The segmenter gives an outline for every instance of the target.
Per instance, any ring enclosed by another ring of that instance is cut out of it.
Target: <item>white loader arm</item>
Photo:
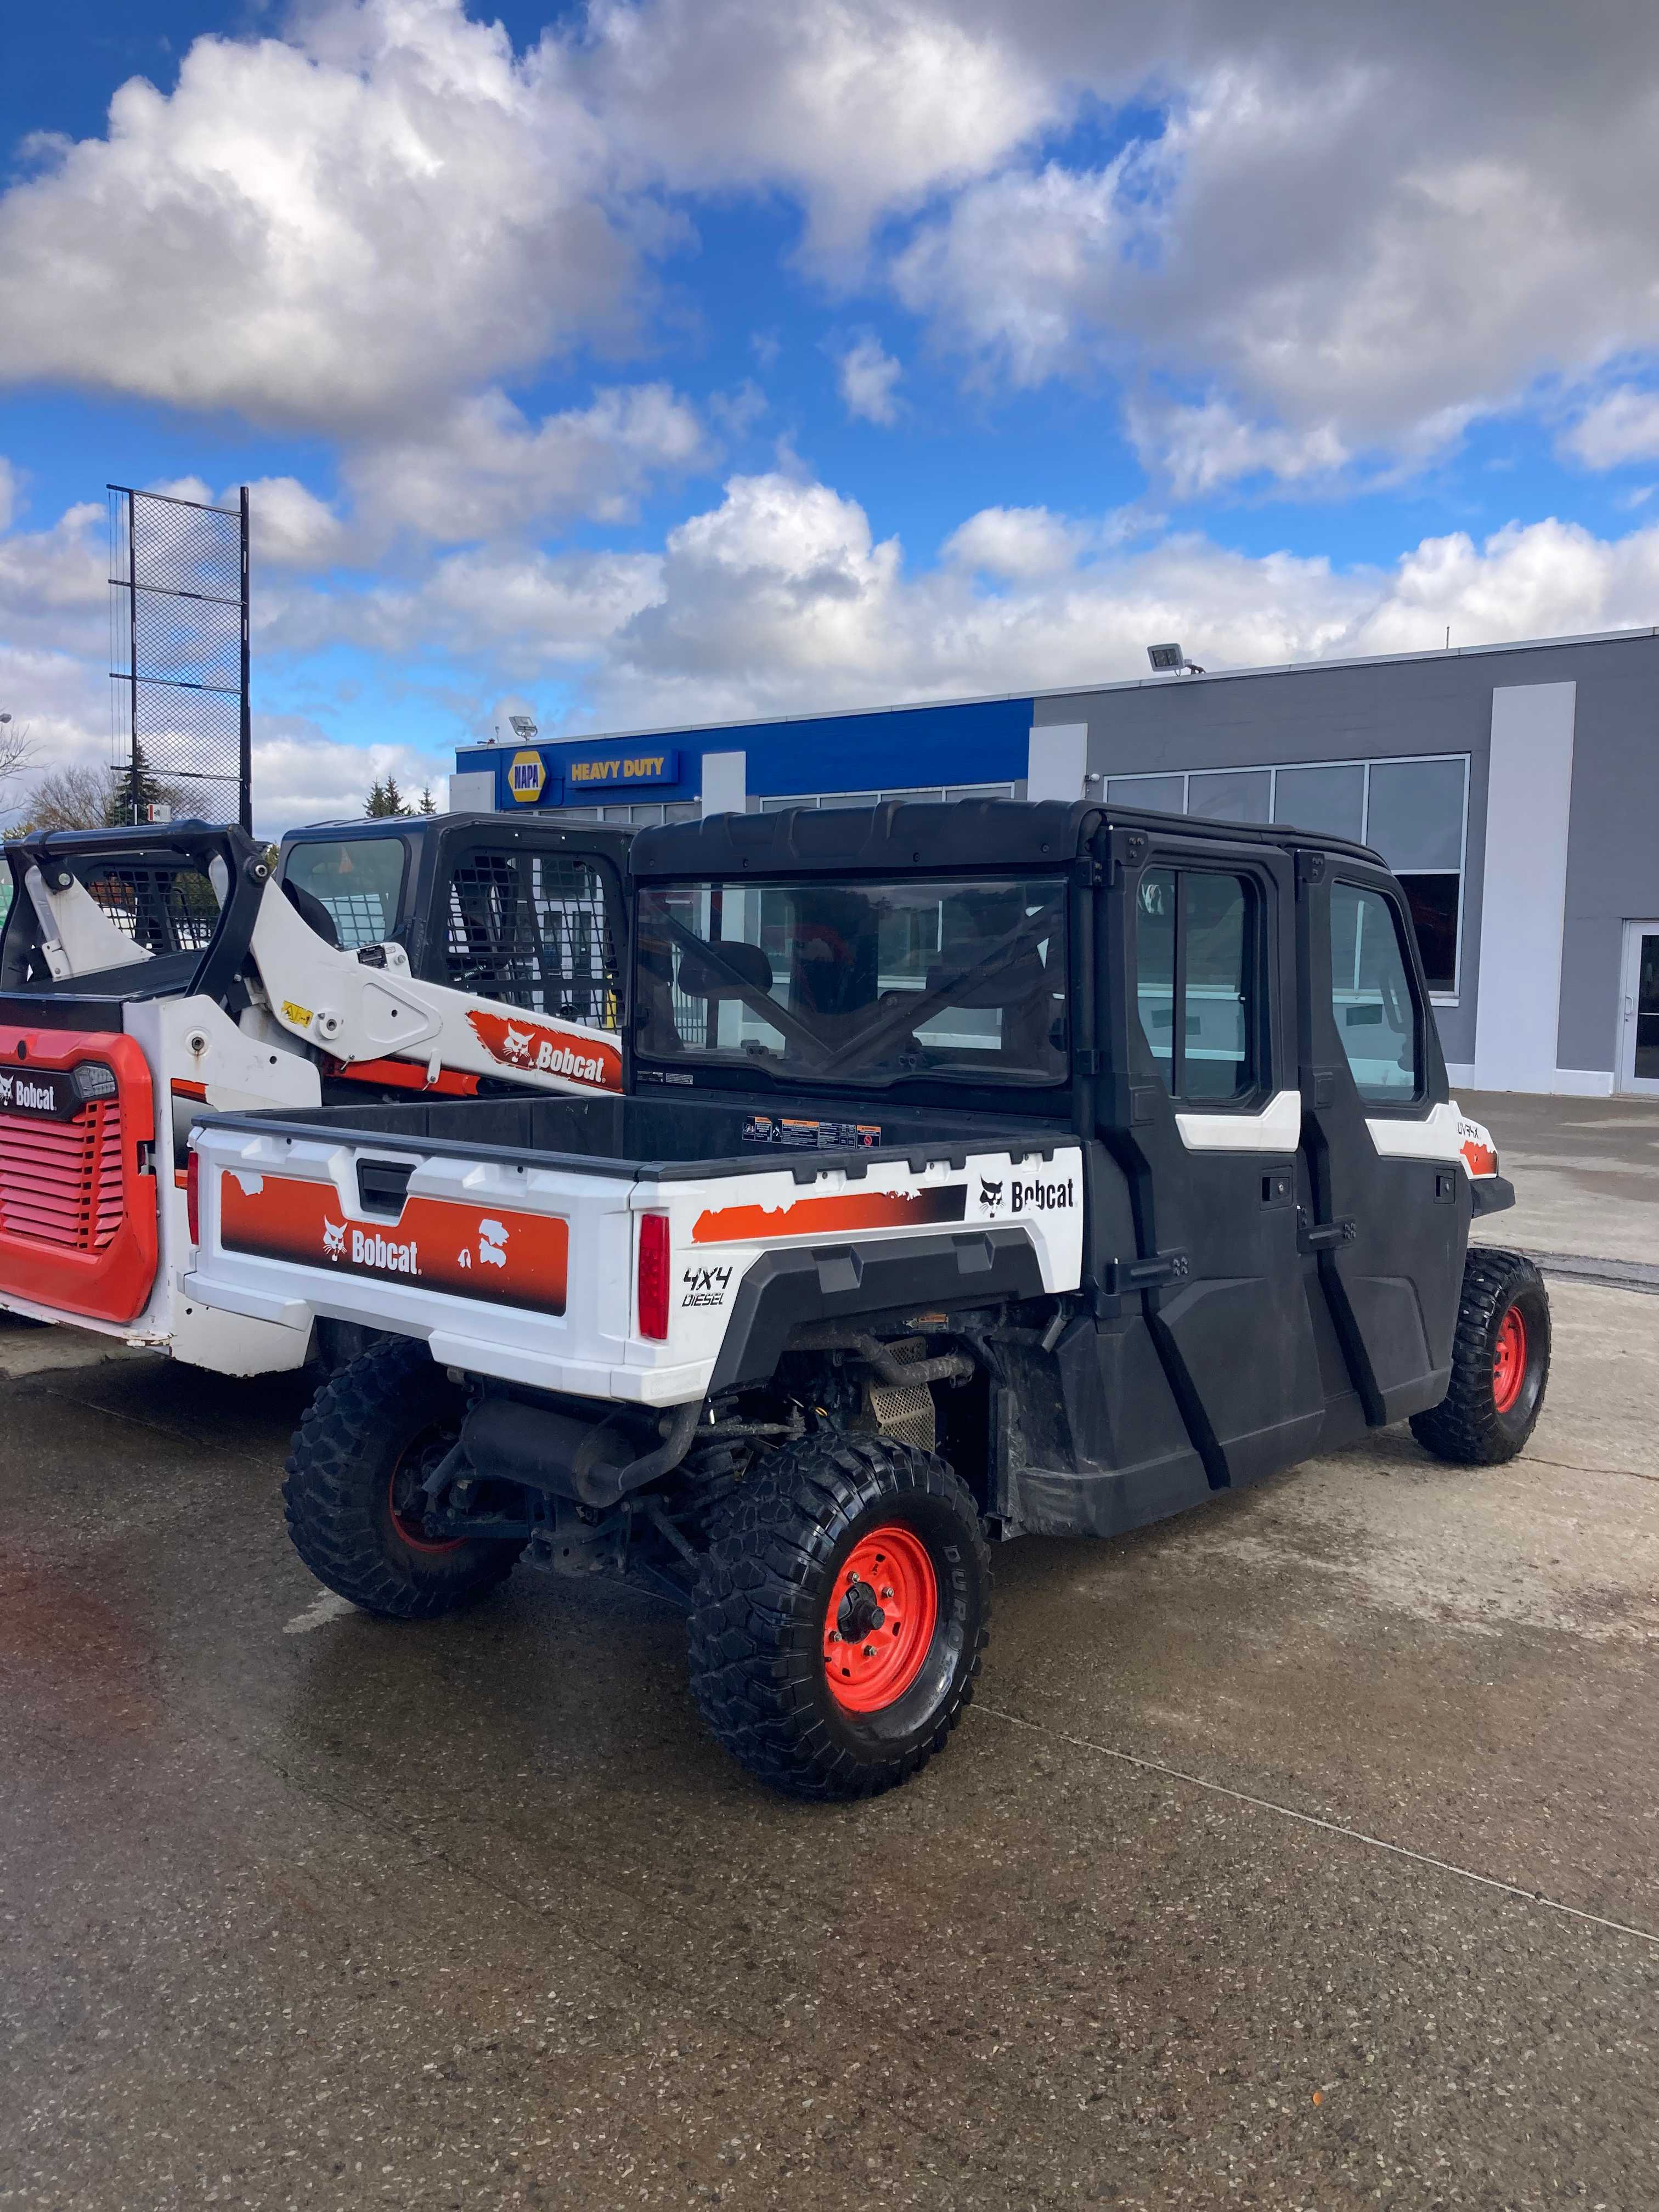
[[[41,928],[40,951],[55,982],[149,960],[151,953],[112,921],[67,866],[54,868],[53,880],[49,884],[38,865],[29,866],[23,880]]]
[[[266,883],[251,938],[250,952],[275,1021],[293,1034],[344,1064],[393,1057],[424,1065],[429,1084],[443,1071],[495,1078],[553,1092],[591,1094],[621,1091],[621,1048],[614,1033],[534,1013],[412,976],[404,949],[393,943],[374,948],[375,964],[327,944],[306,922],[275,880]]]

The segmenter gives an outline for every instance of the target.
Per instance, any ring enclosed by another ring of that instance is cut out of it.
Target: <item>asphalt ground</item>
[[[1555,1281],[1556,1370],[1528,1455],[1495,1471],[1443,1468],[1400,1431],[1115,1544],[1026,1540],[1000,1553],[992,1643],[978,1699],[947,1753],[911,1787],[863,1808],[805,1808],[768,1797],[702,1735],[685,1686],[680,1620],[644,1596],[522,1574],[478,1613],[420,1629],[376,1624],[319,1593],[286,1543],[276,1489],[302,1384],[226,1382],[58,1333],[6,1332],[0,1470],[0,2207],[994,2206],[1645,2208],[1659,2203],[1659,1453],[1651,1429],[1659,1301],[1626,1291]]]

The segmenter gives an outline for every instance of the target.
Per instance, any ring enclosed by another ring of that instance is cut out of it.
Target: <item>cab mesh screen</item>
[[[76,868],[87,890],[108,921],[151,953],[158,955],[204,950],[211,943],[220,921],[220,906],[206,873],[195,866],[138,860],[113,863],[82,863]]]
[[[591,865],[568,855],[482,851],[472,854],[452,875],[447,902],[446,953],[449,980],[456,988],[522,1007],[608,1029],[617,1026],[619,995],[616,952],[601,873]]]

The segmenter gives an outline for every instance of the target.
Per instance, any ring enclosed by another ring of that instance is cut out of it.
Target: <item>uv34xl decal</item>
[[[221,1180],[221,1241],[225,1249],[379,1279],[406,1282],[473,1299],[505,1303],[561,1316],[566,1309],[569,1230],[563,1218],[417,1195],[407,1198],[396,1224],[343,1219],[333,1186],[228,1169]]]
[[[469,1009],[467,1018],[481,1044],[498,1062],[509,1070],[555,1074],[608,1091],[619,1091],[623,1079],[619,1048],[595,1034],[553,1029],[529,1016],[501,1016]]]
[[[932,1188],[911,1193],[834,1194],[799,1200],[773,1210],[754,1204],[708,1211],[700,1215],[693,1229],[693,1242],[700,1244],[763,1242],[790,1236],[960,1222],[965,1218],[966,1188],[960,1184]]]

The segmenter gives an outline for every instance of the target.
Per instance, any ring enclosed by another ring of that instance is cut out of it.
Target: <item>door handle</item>
[[[1336,1249],[1357,1240],[1357,1222],[1352,1217],[1322,1224],[1309,1221],[1304,1209],[1298,1208],[1298,1250],[1304,1254],[1316,1254]]]

